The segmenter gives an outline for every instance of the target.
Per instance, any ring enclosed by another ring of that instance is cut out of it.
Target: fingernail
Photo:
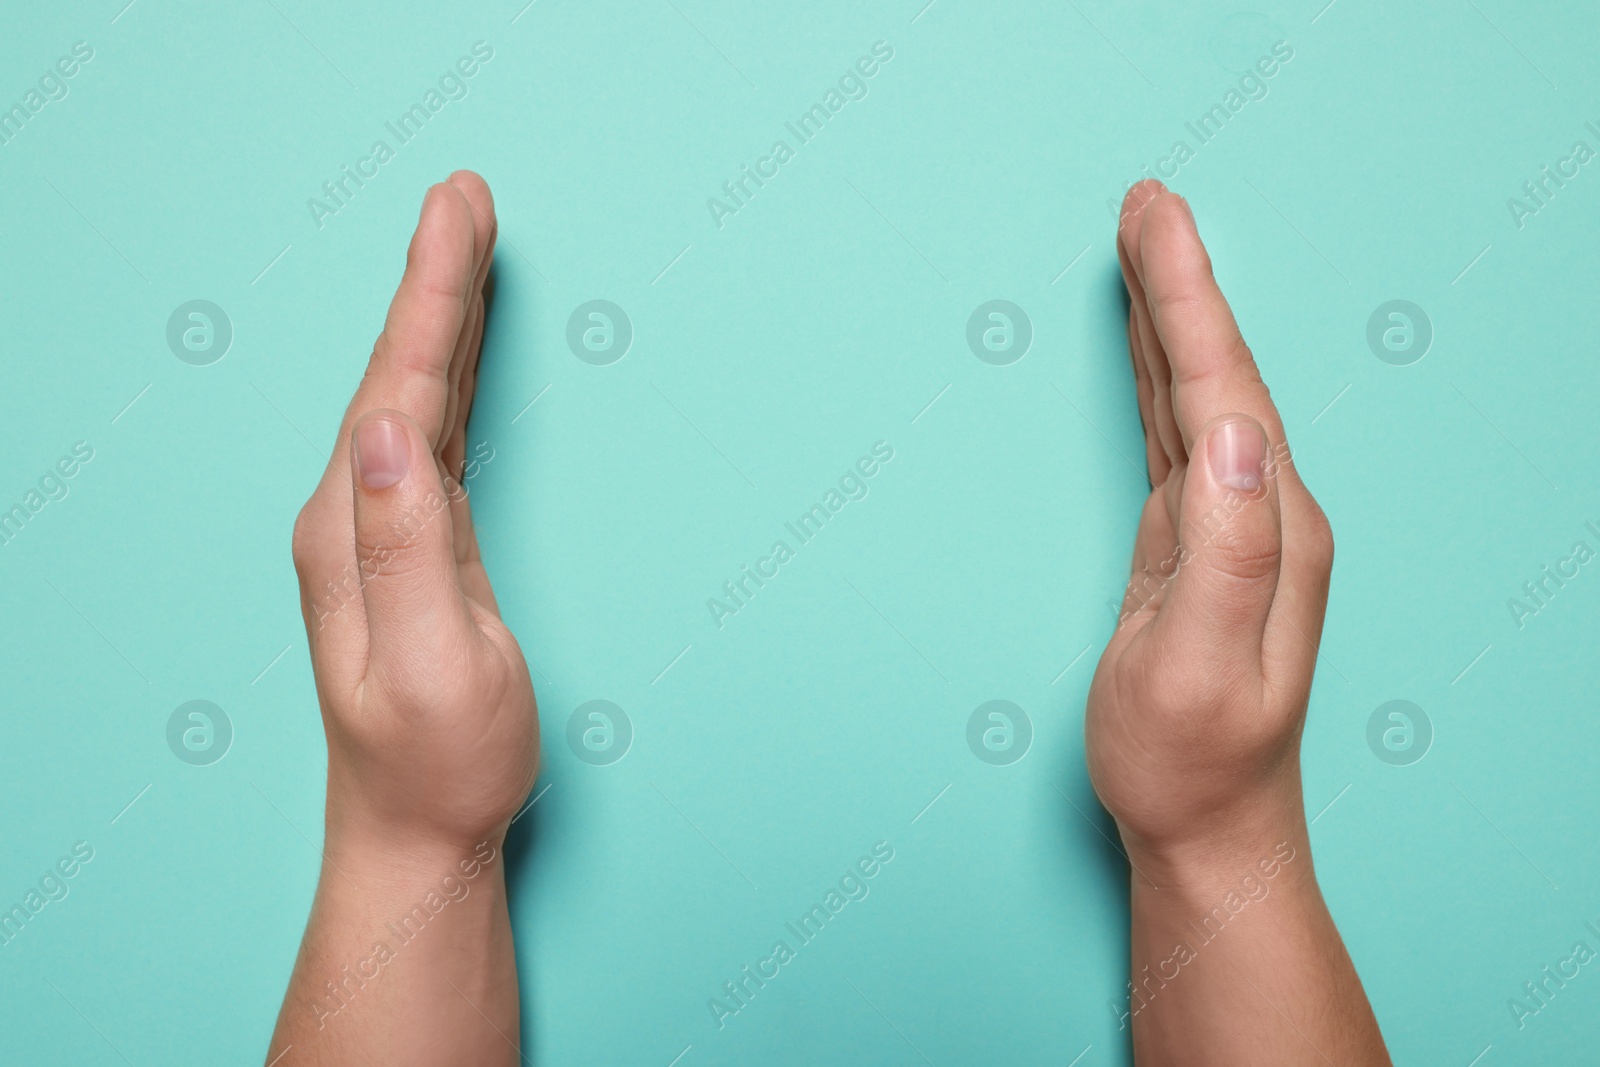
[[[1225,423],[1215,428],[1210,436],[1207,448],[1209,462],[1213,475],[1219,483],[1230,488],[1251,492],[1259,489],[1263,482],[1263,472],[1266,455],[1266,441],[1263,431],[1254,421],[1240,420]]]
[[[409,441],[405,429],[400,425],[385,418],[374,418],[358,427],[355,436],[355,448],[357,464],[363,485],[368,489],[377,490],[388,488],[405,478],[409,465]]]

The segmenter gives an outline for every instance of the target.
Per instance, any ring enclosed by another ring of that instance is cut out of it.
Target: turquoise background
[[[507,617],[534,666],[546,749],[538,803],[516,823],[509,854],[529,1056],[538,1063],[1126,1064],[1126,1036],[1110,1006],[1126,982],[1125,873],[1082,767],[1082,701],[1119,594],[1145,480],[1108,204],[1280,39],[1295,55],[1172,183],[1193,201],[1219,273],[1283,413],[1301,470],[1334,522],[1340,553],[1303,759],[1319,877],[1399,1063],[1553,1064],[1592,1055],[1600,976],[1589,966],[1519,1031],[1506,1002],[1600,920],[1594,566],[1518,628],[1506,602],[1600,523],[1594,413],[1600,165],[1588,165],[1519,229],[1506,202],[1600,120],[1600,18],[1579,2],[1313,0],[1246,9],[1219,2],[842,3],[773,8],[703,0],[465,4],[113,1],[4,6],[0,106],[16,102],[79,39],[95,56],[0,152],[0,508],[10,508],[79,440],[95,455],[0,553],[5,725],[0,751],[0,905],[10,907],[78,840],[95,856],[0,955],[0,1062],[22,1064],[261,1063],[318,872],[325,752],[288,550],[291,519],[314,484],[396,282],[424,188],[458,166],[479,169],[495,188],[503,236],[471,440],[494,450],[473,488],[484,550]],[[881,439],[895,458],[747,607],[717,629],[705,603]],[[721,1031],[705,1005],[876,841],[896,858]],[[895,58],[722,229],[705,204],[880,39]],[[305,205],[478,40],[495,57],[321,229]],[[990,367],[966,348],[966,316],[994,297],[1026,308],[1036,337],[1020,363]],[[966,717],[991,698],[1018,702],[1036,727],[1026,759],[994,768],[966,748]],[[636,336],[620,363],[591,367],[565,347],[567,315],[597,297],[624,307]],[[1424,707],[1437,736],[1421,763],[1390,767],[1366,746],[1367,717],[1391,698]],[[637,734],[620,763],[590,767],[566,746],[567,717],[591,698],[619,703]],[[224,707],[236,734],[221,762],[190,767],[166,747],[167,716],[191,698]],[[1436,334],[1420,363],[1391,367],[1367,348],[1367,317],[1391,298],[1422,305]],[[196,368],[167,350],[167,316],[191,298],[217,302],[234,325],[227,357]]]

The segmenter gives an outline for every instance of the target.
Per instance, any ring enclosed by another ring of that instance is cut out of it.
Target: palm
[[[529,669],[517,643],[502,621],[476,538],[467,489],[460,481],[467,463],[467,428],[475,387],[485,314],[483,287],[491,264],[495,234],[492,198],[478,176],[461,171],[429,193],[401,282],[361,386],[348,408],[329,467],[296,524],[295,547],[315,671],[329,738],[330,780],[350,778],[376,814],[412,825],[431,823],[453,836],[487,835],[508,821],[531,785],[537,768],[538,728]],[[406,440],[420,439],[429,454],[406,478],[379,492],[352,477],[352,437],[375,422],[402,427]]]
[[[1281,422],[1214,276],[1186,205],[1154,182],[1131,191],[1117,243],[1130,300],[1129,339],[1152,487],[1136,533],[1128,593],[1091,685],[1086,712],[1087,761],[1095,789],[1127,838],[1168,840],[1236,803],[1242,794],[1270,780],[1274,788],[1298,789],[1298,744],[1325,606],[1332,547],[1325,519],[1288,460]]]

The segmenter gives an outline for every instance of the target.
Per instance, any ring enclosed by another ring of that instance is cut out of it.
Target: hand
[[[342,423],[329,466],[295,523],[293,549],[329,751],[328,835],[432,843],[469,850],[486,839],[497,843],[535,779],[538,759],[538,728],[530,676],[518,644],[501,620],[477,544],[462,474],[484,317],[483,290],[496,238],[493,199],[482,178],[464,170],[428,190],[401,281],[366,372]]]
[[[1281,422],[1217,283],[1187,203],[1152,180],[1130,189],[1119,227],[1119,253],[1131,303],[1129,334],[1152,489],[1142,513],[1123,610],[1091,684],[1086,717],[1087,759],[1094,788],[1116,820],[1132,866],[1129,994],[1122,1022],[1131,1024],[1135,1062],[1185,1065],[1342,1063],[1388,1067],[1382,1036],[1316,881],[1302,799],[1299,746],[1324,615],[1333,548],[1327,522],[1291,464]]]
[[[1281,421],[1222,293],[1186,202],[1151,180],[1131,189],[1119,224],[1119,255],[1131,302],[1129,335],[1152,490],[1141,515],[1121,617],[1091,683],[1086,719],[1087,755],[1092,784],[1117,823],[1134,864],[1170,871],[1234,843],[1255,851],[1278,829],[1303,825],[1299,746],[1326,604],[1333,546],[1327,521],[1291,463]]]

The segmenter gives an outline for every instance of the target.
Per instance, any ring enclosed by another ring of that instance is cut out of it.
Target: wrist
[[[509,828],[509,820],[493,822],[436,817],[440,812],[439,804],[430,804],[413,793],[401,799],[389,795],[395,791],[363,781],[347,770],[341,772],[330,766],[326,792],[325,831],[327,842],[358,852],[364,859],[375,860],[385,856],[397,863],[413,862],[435,867],[452,856],[469,856],[486,843],[498,854]]]
[[[330,782],[325,823],[323,885],[338,892],[355,890],[364,895],[412,894],[436,890],[445,896],[462,892],[456,887],[461,883],[503,885],[502,855],[505,827],[497,827],[482,835],[447,832],[437,826],[415,820],[384,817],[338,794]]]
[[[1134,874],[1135,890],[1156,887],[1206,899],[1242,884],[1245,877],[1295,885],[1313,882],[1308,833],[1297,784],[1290,797],[1279,791],[1246,799],[1206,818],[1193,820],[1182,834],[1147,840],[1122,827],[1122,837]]]

